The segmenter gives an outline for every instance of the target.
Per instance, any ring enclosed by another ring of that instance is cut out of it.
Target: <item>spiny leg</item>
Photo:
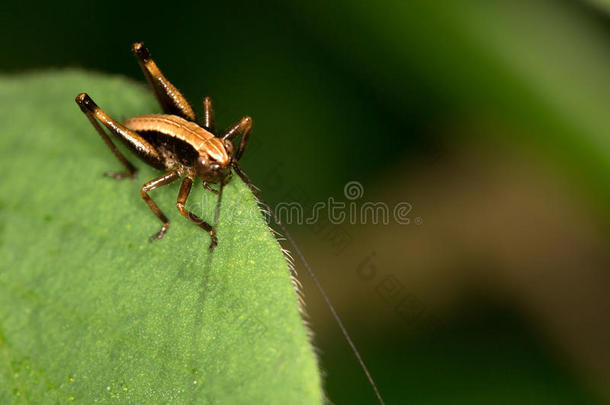
[[[155,215],[161,220],[163,224],[161,230],[150,237],[149,240],[151,242],[156,239],[161,239],[169,228],[170,224],[167,218],[148,194],[147,192],[171,183],[178,179],[180,177],[177,171],[172,171],[152,180],[151,180],[143,185],[141,191],[141,196]]]
[[[214,134],[215,128],[214,115],[211,98],[209,97],[205,97],[203,103],[204,109],[203,126]]]
[[[220,138],[231,140],[236,136],[241,134],[241,140],[235,156],[234,160],[238,161],[241,159],[249,138],[253,123],[251,117],[246,116],[234,124],[228,129],[224,133]]]
[[[156,149],[137,133],[128,129],[110,117],[94,103],[92,99],[85,93],[80,93],[75,100],[76,102],[92,124],[107,145],[120,162],[126,167],[126,172],[108,172],[104,174],[119,179],[126,177],[130,177],[134,178],[137,171],[133,165],[129,162],[114,144],[108,135],[99,124],[97,120],[103,123],[114,135],[118,137],[132,150],[141,156],[146,161],[154,165],[161,165],[161,158]]]
[[[212,226],[185,208],[186,202],[191,190],[193,181],[190,177],[185,177],[182,182],[176,204],[177,208],[182,215],[205,230],[210,234],[211,240],[209,248],[210,252],[216,247],[218,243],[215,231]]]
[[[138,61],[162,108],[165,113],[177,115],[188,120],[193,121],[196,119],[194,111],[186,99],[174,85],[166,79],[156,64],[152,59],[148,50],[142,43],[133,43],[132,49],[138,59]]]

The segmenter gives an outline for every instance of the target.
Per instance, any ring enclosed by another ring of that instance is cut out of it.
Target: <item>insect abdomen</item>
[[[178,139],[189,144],[196,150],[200,150],[206,142],[215,136],[195,123],[174,115],[160,114],[151,114],[149,115],[143,115],[134,117],[127,120],[123,123],[126,127],[137,132],[155,132],[165,136]]]

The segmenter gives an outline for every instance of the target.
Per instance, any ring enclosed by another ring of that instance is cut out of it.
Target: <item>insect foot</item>
[[[209,232],[211,239],[211,241],[209,247],[209,252],[211,253],[218,244],[218,241],[215,233],[213,229]]]
[[[160,231],[154,234],[149,238],[149,242],[152,242],[159,239],[162,239],[165,234],[169,228],[169,223],[165,224],[164,224],[160,230]]]

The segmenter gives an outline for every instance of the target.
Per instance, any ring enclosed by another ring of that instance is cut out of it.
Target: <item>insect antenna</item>
[[[225,182],[224,179],[220,182],[220,186],[219,188],[217,201],[215,211],[213,223],[213,227],[215,228],[218,226],[221,204]]]
[[[275,222],[280,228],[284,236],[291,246],[312,279],[318,291],[323,298],[339,327],[365,374],[380,404],[385,405],[385,403],[376,384],[365,363],[351,338],[346,328],[314,272],[309,263],[291,235],[269,204],[263,199],[259,189],[254,186],[247,175],[241,169],[238,164],[234,164],[233,168],[238,175],[247,185],[261,204],[263,204]]]

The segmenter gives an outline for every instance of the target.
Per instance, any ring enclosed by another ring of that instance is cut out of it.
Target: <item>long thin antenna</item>
[[[214,227],[217,227],[220,213],[220,209],[222,200],[224,185],[225,185],[224,181],[220,181],[220,187],[218,193],[218,198],[217,200],[213,225],[214,223]]]
[[[274,220],[282,230],[283,234],[290,243],[303,265],[306,269],[323,298],[326,302],[332,314],[340,328],[345,338],[350,346],[367,377],[381,405],[385,404],[377,387],[370,373],[361,356],[339,316],[308,262],[301,251],[297,246],[294,240],[284,225],[280,222],[275,213],[269,208],[271,213],[274,218]]]
[[[300,260],[310,276],[319,292],[327,304],[334,318],[362,368],[380,404],[385,405],[385,404],[375,382],[366,365],[334,307],[318,279],[304,255],[295,242],[291,235],[270,206],[265,202],[260,193],[252,184],[248,176],[243,172],[239,166],[235,165],[234,168],[239,177],[245,182],[262,204],[264,204],[273,218],[275,222],[281,229],[285,238],[289,241]]]

